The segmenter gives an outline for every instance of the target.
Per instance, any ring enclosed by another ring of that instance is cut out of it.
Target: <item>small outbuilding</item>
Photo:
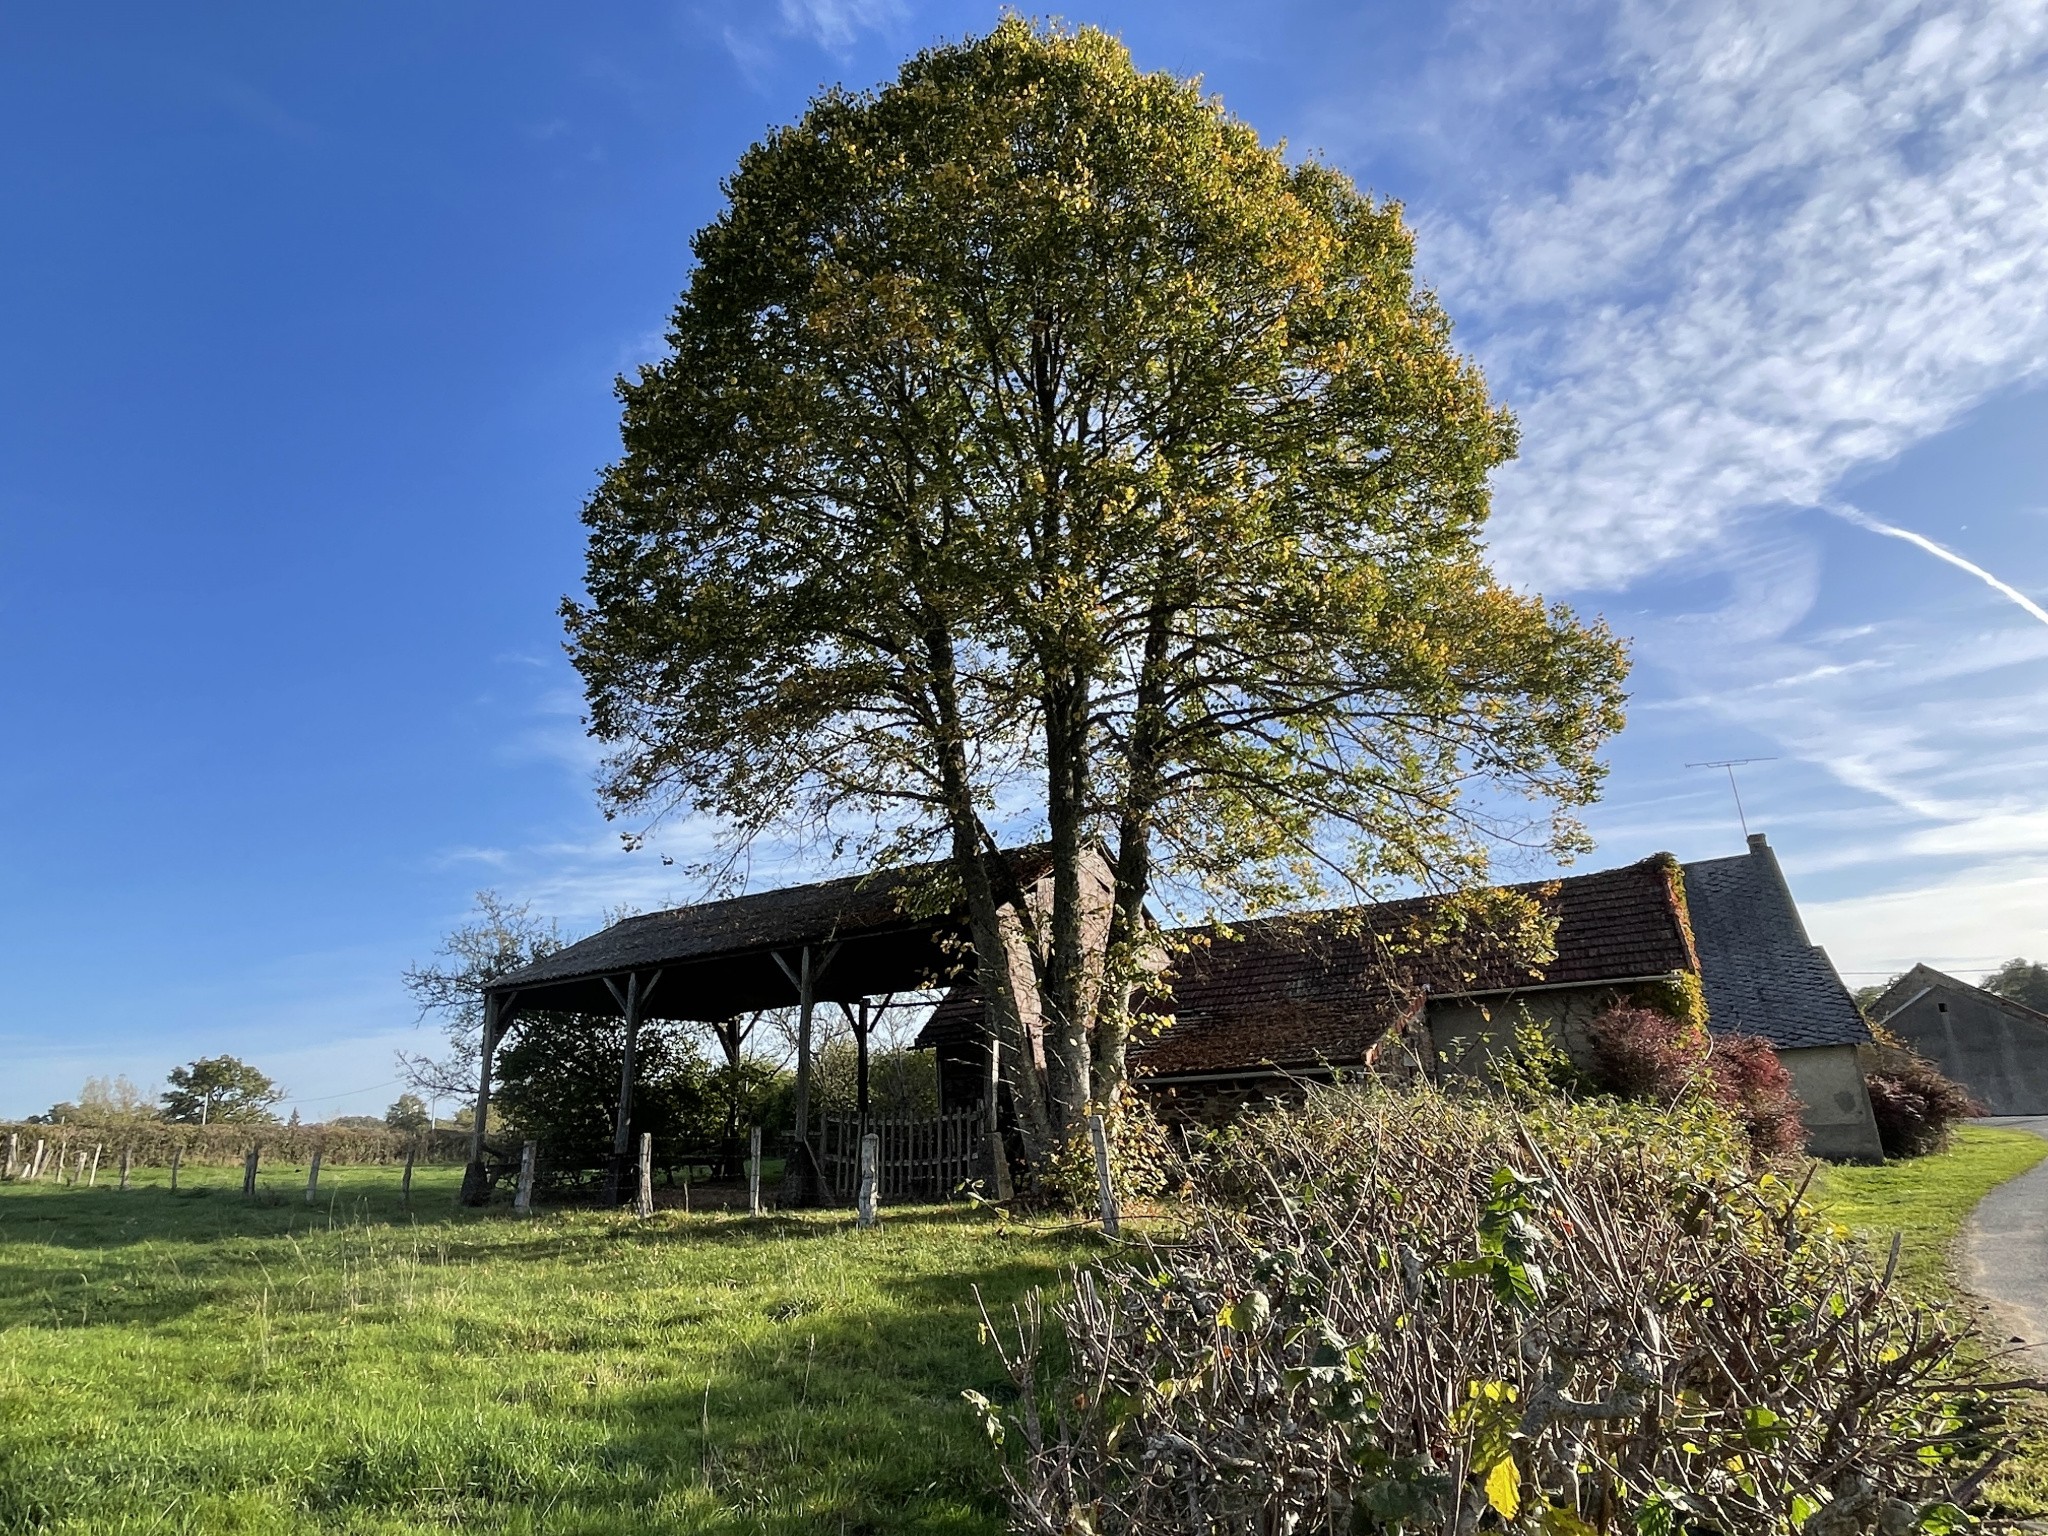
[[[1871,1014],[1881,1027],[1961,1084],[1990,1115],[2048,1115],[2048,1016],[1922,964],[1895,980],[1872,1005]]]
[[[1789,1072],[1801,1102],[1810,1153],[1837,1160],[1881,1162],[1882,1149],[1857,1050],[1872,1040],[1870,1030],[1823,948],[1811,942],[1779,863],[1764,834],[1749,834],[1747,854],[1683,865],[1684,885],[1711,1031],[1766,1039]]]

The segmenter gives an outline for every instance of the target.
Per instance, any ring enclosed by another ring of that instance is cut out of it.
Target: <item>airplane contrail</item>
[[[1974,576],[2014,603],[2042,624],[2048,624],[2048,612],[2026,595],[1959,554],[1922,535],[1875,519],[1848,503],[1834,502],[1824,504],[1824,509],[1841,519],[1873,533],[1906,541]]]

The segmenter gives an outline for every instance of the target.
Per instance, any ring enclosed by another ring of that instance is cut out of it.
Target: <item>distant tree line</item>
[[[267,1073],[233,1055],[202,1057],[168,1071],[166,1089],[154,1099],[125,1075],[88,1077],[75,1100],[59,1101],[42,1114],[27,1116],[26,1124],[123,1127],[153,1125],[210,1127],[300,1125],[297,1109],[284,1122],[274,1110],[286,1093]],[[319,1123],[339,1129],[414,1132],[433,1130],[437,1123],[418,1094],[406,1091],[381,1115],[341,1115]],[[451,1120],[438,1122],[446,1128],[467,1128],[471,1113],[465,1109]]]

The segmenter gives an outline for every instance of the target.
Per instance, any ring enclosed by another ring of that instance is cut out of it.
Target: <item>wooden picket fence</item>
[[[866,1128],[878,1136],[880,1156],[878,1182],[882,1200],[943,1199],[982,1174],[981,1157],[985,1116],[973,1108],[933,1117],[895,1115],[870,1117]],[[858,1178],[861,1125],[853,1115],[825,1115],[821,1125],[820,1163],[833,1199],[853,1200]]]

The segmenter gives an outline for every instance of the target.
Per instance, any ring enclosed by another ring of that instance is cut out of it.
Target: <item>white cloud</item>
[[[904,20],[908,12],[901,0],[779,0],[779,13],[786,33],[807,38],[822,48],[836,54],[845,54],[862,31],[884,30]]]
[[[2048,351],[2048,113],[2042,110],[2048,7],[2042,0],[1965,0],[1931,15],[1918,4],[1784,3],[1654,6],[1629,0],[1608,15],[1605,107],[1595,122],[1566,124],[1560,152],[1573,167],[1550,187],[1462,219],[1424,221],[1424,256],[1455,314],[1486,327],[1481,353],[1525,425],[1525,457],[1501,476],[1494,543],[1511,571],[1542,586],[1612,587],[1716,539],[1745,508],[1817,503],[1847,471],[1891,457],[1995,389],[2038,370]]]
[[[1825,947],[1852,987],[1901,971],[1922,960],[1972,981],[2010,956],[2041,954],[2042,913],[2048,910],[2048,876],[2035,861],[1993,863],[1949,878],[1841,900],[1802,903],[1802,914],[1811,936]]]

